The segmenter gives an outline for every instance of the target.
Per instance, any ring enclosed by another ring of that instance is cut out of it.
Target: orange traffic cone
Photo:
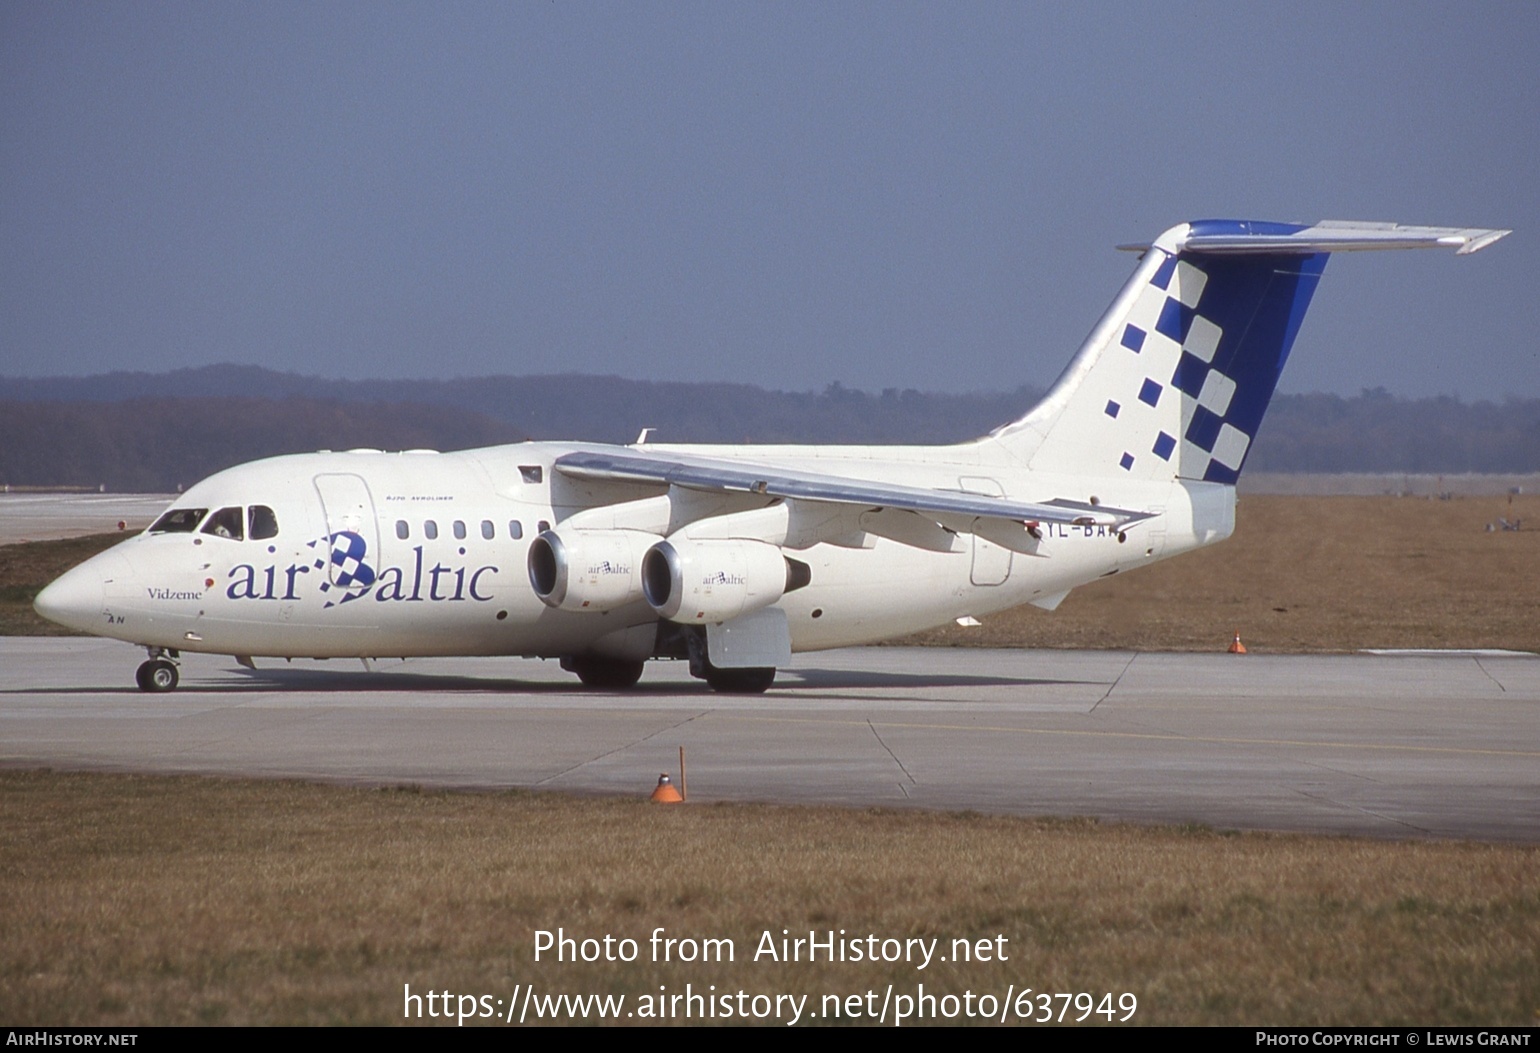
[[[1228,649],[1228,653],[1235,654],[1246,654],[1247,650],[1245,646],[1242,642],[1238,631],[1234,633],[1233,641]]]
[[[668,774],[664,773],[659,776],[658,784],[650,796],[651,801],[661,803],[680,803],[683,799],[678,790],[674,787]]]

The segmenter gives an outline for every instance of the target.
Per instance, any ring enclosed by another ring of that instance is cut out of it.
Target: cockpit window
[[[206,508],[173,509],[165,513],[149,527],[148,533],[182,533],[194,531],[207,512]]]
[[[278,532],[278,526],[275,514],[270,507],[259,505],[249,506],[248,515],[249,524],[248,537],[253,540],[265,540],[276,536]]]
[[[235,540],[242,540],[244,536],[242,508],[235,506],[221,509],[212,514],[202,528],[202,533]]]

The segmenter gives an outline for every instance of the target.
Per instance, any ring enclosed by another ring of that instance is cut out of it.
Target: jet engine
[[[642,598],[641,571],[644,552],[660,539],[657,534],[631,530],[571,530],[563,533],[548,529],[532,541],[528,556],[528,573],[534,592],[548,606],[563,610],[600,612],[613,610]]]
[[[716,540],[675,539],[657,542],[646,553],[642,562],[642,591],[648,603],[663,618],[688,625],[721,622],[773,604],[785,593],[807,585],[812,575],[808,564],[786,557],[778,546],[766,542],[746,539]]]

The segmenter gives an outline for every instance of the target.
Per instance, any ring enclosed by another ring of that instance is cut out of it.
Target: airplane
[[[589,687],[619,690],[636,685],[650,659],[688,660],[691,673],[719,692],[762,693],[797,652],[869,643],[1026,604],[1053,610],[1074,588],[1223,540],[1233,532],[1237,480],[1331,252],[1445,247],[1465,256],[1511,232],[1334,221],[1307,224],[1205,219],[1178,225],[1142,245],[1135,271],[1044,398],[1022,417],[972,441],[942,446],[738,446],[637,443],[627,446],[542,441],[455,452],[350,450],[275,457],[227,469],[190,488],[145,531],[67,572],[37,595],[36,611],[61,625],[147,648],[135,680],[147,692],[175,689],[181,652],[220,653],[253,668],[255,658],[364,658],[493,655],[555,658]]]

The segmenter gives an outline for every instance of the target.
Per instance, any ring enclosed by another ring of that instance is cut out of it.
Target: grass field
[[[823,995],[934,993],[1080,992],[1137,998],[1134,1024],[1535,1024],[1540,1018],[1540,848],[1446,843],[1395,843],[991,817],[759,806],[654,806],[643,802],[178,778],[0,773],[6,816],[0,827],[0,1019],[25,1024],[402,1023],[405,988],[507,998],[528,983],[539,993],[646,995],[694,990],[811,995],[806,1007],[820,1013]],[[985,941],[1009,960],[913,964],[751,960],[766,930],[779,940],[782,930],[896,938]],[[641,948],[635,963],[534,961],[535,932],[560,928],[574,938],[631,937]],[[734,940],[733,962],[652,963],[647,937],[660,926],[672,937]]]

